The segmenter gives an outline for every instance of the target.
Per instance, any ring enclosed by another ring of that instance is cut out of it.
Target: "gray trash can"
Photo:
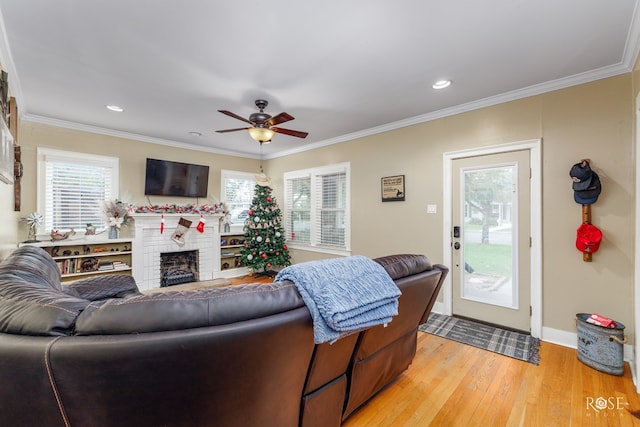
[[[586,321],[590,316],[590,314],[582,313],[577,313],[577,333],[578,339],[577,354],[578,360],[591,367],[603,372],[614,375],[622,375],[624,371],[623,360],[623,345],[627,342],[624,333],[625,326],[618,322],[616,328],[609,328],[592,324]]]

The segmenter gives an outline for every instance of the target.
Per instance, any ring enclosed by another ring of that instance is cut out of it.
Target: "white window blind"
[[[46,149],[38,149],[38,209],[44,218],[44,230],[54,230],[84,229],[89,222],[96,228],[106,227],[103,211],[103,201],[117,199],[118,169],[118,158]]]
[[[285,229],[288,235],[288,240],[296,243],[307,244],[311,244],[311,175],[307,174],[299,177],[293,177],[285,180]]]
[[[327,250],[350,251],[350,216],[349,173],[350,167],[348,163],[335,165],[293,172],[285,174],[285,227],[290,245]]]
[[[243,224],[245,220],[253,198],[255,189],[255,175],[249,173],[226,170],[221,170],[221,182],[222,186],[221,190],[222,200],[231,214],[231,222],[235,224]]]
[[[317,195],[315,221],[313,228],[319,232],[319,244],[343,247],[345,242],[345,222],[346,200],[346,173],[342,172],[337,172],[324,175],[319,175],[315,181]]]

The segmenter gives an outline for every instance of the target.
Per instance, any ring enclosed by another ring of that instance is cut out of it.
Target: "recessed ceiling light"
[[[108,105],[105,107],[111,111],[118,112],[123,112],[124,110],[125,109],[121,107],[116,105]]]
[[[199,137],[203,135],[201,134],[203,133],[195,131],[191,131],[189,132],[188,133],[188,134],[195,137]]]
[[[443,89],[451,85],[451,80],[439,80],[432,85],[433,89]]]

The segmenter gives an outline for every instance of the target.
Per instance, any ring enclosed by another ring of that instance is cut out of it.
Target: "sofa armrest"
[[[125,274],[111,274],[107,275],[97,276],[75,281],[64,287],[64,291],[68,294],[73,296],[91,301],[95,301],[113,298],[123,298],[127,296],[140,294],[139,290],[136,284],[133,276]]]

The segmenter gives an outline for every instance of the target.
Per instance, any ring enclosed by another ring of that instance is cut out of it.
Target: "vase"
[[[118,237],[119,231],[117,227],[110,227],[109,230],[108,238],[111,239],[117,239]]]

